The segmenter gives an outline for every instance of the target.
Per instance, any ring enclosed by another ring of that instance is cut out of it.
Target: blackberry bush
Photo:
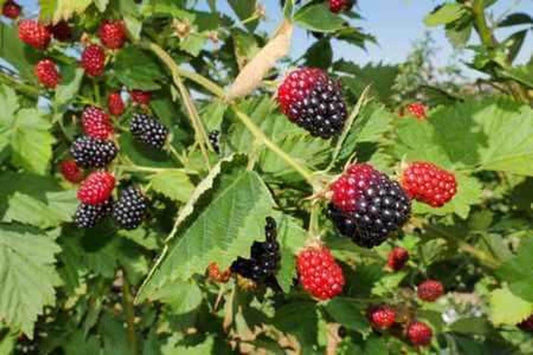
[[[528,1],[487,0],[416,2],[408,7],[396,1],[296,0],[237,1],[61,0],[3,0],[0,30],[0,354],[74,354],[246,354],[295,353],[310,354],[533,354],[533,210],[533,66],[523,60],[530,57],[527,37],[533,8]],[[409,47],[405,37],[375,38],[391,10],[404,27],[426,25],[435,29]],[[374,60],[376,43],[391,60]],[[461,51],[449,59],[445,39]],[[447,36],[430,37],[443,29]]]

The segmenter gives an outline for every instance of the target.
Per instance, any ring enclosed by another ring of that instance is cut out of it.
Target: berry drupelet
[[[413,102],[415,103],[408,104],[403,112],[403,114],[408,114],[422,121],[427,119],[427,108],[423,103],[419,102]]]
[[[52,60],[48,59],[43,59],[36,64],[34,68],[34,73],[38,79],[41,84],[47,88],[51,89],[55,89],[59,82],[61,78],[58,70],[56,64]]]
[[[82,114],[81,121],[84,133],[93,138],[102,139],[108,139],[114,132],[112,124],[109,115],[99,108],[94,106],[87,106],[84,110]]]
[[[385,305],[378,306],[373,306],[368,309],[367,316],[372,327],[377,330],[384,330],[388,329],[394,325],[396,318],[396,313],[394,309],[389,306]]]
[[[104,73],[105,67],[106,56],[105,52],[103,48],[97,45],[88,45],[83,52],[81,58],[81,66],[89,76],[95,77],[99,77]]]
[[[314,246],[305,249],[298,254],[297,259],[297,268],[300,282],[304,289],[314,297],[320,300],[325,300],[330,299],[341,293],[345,283],[343,272],[341,268],[336,262],[331,253],[325,246]]]
[[[420,299],[427,302],[434,302],[444,294],[444,288],[443,284],[439,281],[435,280],[427,280],[418,285],[417,290],[417,294]]]
[[[39,50],[45,50],[48,46],[51,39],[51,35],[49,31],[45,26],[34,20],[25,19],[20,21],[18,27],[18,31],[19,39],[25,43]]]
[[[331,12],[335,13],[339,13],[345,11],[349,11],[352,7],[355,1],[351,0],[329,0],[329,7]]]
[[[102,140],[85,136],[76,139],[71,146],[70,151],[71,154],[74,158],[78,166],[85,168],[101,168],[105,167],[116,157],[118,150],[115,144],[109,140]]]
[[[123,189],[118,200],[113,204],[113,218],[120,227],[127,230],[132,230],[137,228],[142,222],[146,214],[148,206],[148,201],[147,199],[140,190],[131,185]]]
[[[74,217],[74,221],[79,228],[91,228],[95,226],[97,222],[106,216],[110,215],[112,210],[112,199],[111,196],[108,200],[103,203],[94,205],[88,204],[83,203],[79,204]]]
[[[282,112],[287,115],[289,119],[308,131],[314,136],[318,136],[322,138],[327,139],[339,134],[342,130],[347,116],[346,106],[338,83],[329,77],[325,72],[320,69],[314,68],[301,68],[291,72],[284,80],[278,90],[277,99],[281,107]]]
[[[107,105],[108,103],[108,109],[111,115],[118,116],[122,115],[124,113],[125,109],[125,104],[122,98],[120,91],[113,91],[115,92],[111,92],[108,96]]]
[[[331,185],[332,198],[328,208],[328,214],[341,235],[349,237],[357,244],[362,247],[371,248],[384,242],[391,233],[401,228],[409,219],[411,207],[410,199],[398,183],[390,180],[386,175],[376,170],[368,164],[356,164],[349,166],[346,172]]]
[[[414,321],[407,326],[406,333],[408,338],[412,345],[417,346],[425,346],[430,344],[432,339],[433,333],[432,329],[425,323],[417,321]]]
[[[103,21],[98,30],[98,35],[101,41],[104,46],[110,49],[120,49],[124,44],[126,40],[126,31],[124,25],[122,21],[111,21],[107,20]]]
[[[169,131],[165,126],[156,119],[154,117],[144,114],[135,113],[130,122],[130,131],[137,140],[156,149],[162,149],[167,139]]]
[[[275,220],[271,217],[266,217],[265,232],[266,241],[262,242],[254,241],[251,248],[251,255],[250,259],[239,257],[232,264],[230,268],[231,272],[239,275],[252,281],[257,284],[263,284],[279,291],[279,286],[275,277],[280,265],[281,256],[279,243],[277,241],[277,226]]]
[[[63,177],[68,181],[72,183],[78,183],[82,181],[84,177],[83,172],[78,165],[75,160],[69,159],[61,161],[60,166],[60,171]]]
[[[103,171],[98,171],[90,174],[82,183],[77,193],[78,200],[85,204],[96,205],[101,204],[108,200],[115,186],[115,177],[111,173]]]
[[[396,247],[390,251],[388,255],[388,258],[387,265],[391,270],[396,271],[397,271],[403,268],[409,259],[409,252],[405,249],[401,247]]]
[[[426,162],[413,162],[406,167],[402,172],[401,181],[402,186],[411,198],[429,205],[436,208],[441,207],[452,199],[455,195],[457,191],[457,184],[455,176],[451,173],[439,167],[432,163]]]
[[[129,93],[132,101],[133,103],[141,105],[149,105],[151,100],[152,95],[150,91],[135,90],[131,90]]]
[[[11,0],[7,0],[4,4],[2,8],[2,14],[6,17],[11,19],[15,19],[19,17],[21,12],[21,7],[15,2]]]

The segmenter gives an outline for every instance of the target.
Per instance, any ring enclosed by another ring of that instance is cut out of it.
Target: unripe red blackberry
[[[79,166],[85,168],[101,168],[105,167],[116,157],[118,150],[115,144],[109,140],[102,140],[85,136],[77,139],[71,144],[70,152]]]
[[[396,313],[394,309],[389,306],[385,305],[376,306],[370,307],[367,313],[367,316],[372,327],[377,330],[384,330],[388,329],[394,325],[396,318]]]
[[[422,322],[416,321],[409,324],[406,331],[408,338],[412,345],[417,346],[425,346],[430,344],[433,334],[432,329],[426,324]]]
[[[444,294],[444,288],[443,284],[439,281],[435,280],[427,280],[418,285],[417,290],[418,297],[422,300],[429,302],[434,302]]]
[[[519,328],[525,331],[529,332],[533,332],[533,314],[518,324],[517,325]]]
[[[118,200],[113,204],[113,217],[117,224],[122,228],[128,230],[136,229],[142,222],[146,214],[148,206],[148,201],[142,192],[133,186],[131,185],[123,189]]]
[[[355,1],[351,0],[329,0],[329,7],[331,12],[336,13],[347,11],[351,9]]]
[[[430,162],[413,162],[406,167],[402,172],[401,181],[402,186],[411,198],[429,205],[433,207],[441,207],[452,199],[455,195],[457,191],[457,183],[454,175]]]
[[[419,102],[413,102],[415,103],[408,104],[405,108],[403,114],[408,114],[413,116],[419,120],[426,120],[427,116],[427,109],[425,105],[423,103]]]
[[[2,10],[2,14],[6,17],[7,17],[11,19],[15,19],[19,17],[20,16],[21,8],[17,3],[12,0],[7,0],[4,4]]]
[[[135,113],[130,122],[130,131],[137,140],[156,149],[162,149],[167,139],[169,132],[167,128],[156,119],[154,117],[143,114]]]
[[[326,139],[338,134],[342,131],[347,115],[346,107],[339,84],[328,76],[325,72],[320,69],[314,68],[302,68],[293,71],[285,78],[278,90],[277,99],[284,114],[293,122],[310,132],[313,136],[317,136]]]
[[[57,23],[53,25],[49,25],[47,28],[51,33],[54,38],[59,41],[64,42],[70,41],[72,38],[72,30],[68,22],[62,20]]]
[[[56,64],[52,60],[48,59],[43,59],[36,64],[34,68],[34,73],[38,79],[41,84],[47,88],[54,89],[58,84],[61,78],[58,70]]]
[[[47,48],[50,42],[51,38],[51,34],[45,26],[34,20],[25,19],[20,21],[18,27],[18,31],[19,39],[25,43],[39,50],[43,50]]]
[[[129,91],[130,95],[130,96],[133,103],[141,105],[149,105],[151,100],[152,95],[150,91],[134,90]]]
[[[114,131],[109,115],[99,108],[92,106],[87,106],[84,110],[82,114],[81,121],[83,129],[86,135],[90,136],[90,137],[104,140],[110,138],[113,134]]]
[[[275,279],[275,275],[279,269],[281,257],[279,251],[280,247],[277,241],[277,228],[275,220],[271,217],[266,217],[265,234],[266,241],[262,242],[254,241],[251,248],[251,255],[250,259],[239,257],[232,264],[230,268],[231,272],[251,280],[257,284],[263,284],[277,290],[279,287]]]
[[[125,110],[125,105],[123,99],[122,99],[120,91],[114,91],[116,92],[111,92],[108,96],[108,109],[111,114],[115,116],[119,116],[123,114]]]
[[[208,278],[210,281],[218,283],[224,283],[228,282],[231,276],[231,272],[229,268],[223,271],[221,271],[217,263],[215,262],[211,262],[208,266],[207,270]]]
[[[324,246],[308,247],[297,255],[297,268],[300,282],[304,289],[314,297],[320,300],[326,300],[334,297],[341,293],[345,283],[343,272],[341,268],[336,262],[329,250]]]
[[[357,244],[362,247],[371,248],[384,242],[390,234],[400,229],[409,219],[411,208],[410,200],[398,183],[389,179],[386,175],[376,170],[368,164],[354,164],[348,168],[346,172],[331,185],[332,198],[328,208],[328,214],[341,235],[349,237]]]
[[[81,58],[81,66],[89,76],[98,77],[104,74],[106,57],[105,52],[101,46],[95,45],[88,45],[83,52]]]
[[[391,270],[396,271],[397,271],[403,268],[409,259],[409,255],[408,251],[404,248],[400,247],[396,247],[390,251],[388,255],[388,258],[387,265]]]
[[[78,183],[83,180],[84,176],[83,172],[74,160],[70,159],[66,159],[68,160],[63,160],[60,164],[60,169],[61,173],[66,180],[72,183]]]
[[[111,214],[112,199],[111,196],[108,200],[103,203],[95,205],[86,204],[82,203],[78,206],[74,217],[74,221],[79,228],[91,228],[95,226],[97,222],[101,220],[102,218]]]
[[[93,205],[101,204],[108,200],[115,186],[115,178],[111,173],[103,171],[98,171],[90,174],[82,183],[77,193],[78,199],[83,203]]]
[[[122,48],[126,39],[126,30],[124,25],[122,21],[114,21],[104,20],[98,30],[98,35],[101,41],[104,46],[110,49],[118,49]]]

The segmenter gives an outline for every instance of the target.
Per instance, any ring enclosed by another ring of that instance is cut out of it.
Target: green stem
[[[135,328],[135,315],[134,311],[133,298],[130,286],[124,269],[123,272],[123,300],[126,317],[127,328],[128,334],[128,341],[132,351],[132,354],[134,355],[138,354],[137,340]]]
[[[122,170],[126,171],[135,172],[158,173],[172,171],[178,171],[182,172],[186,174],[198,174],[198,172],[191,170],[187,169],[175,168],[161,168],[149,167],[133,165],[117,165],[116,167]]]
[[[99,83],[95,80],[93,80],[93,86],[95,98],[95,102],[99,105],[101,104],[101,100],[100,89]]]
[[[21,82],[17,80],[11,76],[7,74],[0,72],[0,83],[6,84],[8,86],[30,98],[34,99],[38,99],[40,95],[39,89],[33,86],[28,85]]]
[[[151,49],[169,69],[172,75],[173,80],[179,91],[195,132],[196,139],[199,144],[206,166],[210,169],[210,164],[207,149],[212,147],[210,146],[208,136],[204,128],[193,101],[180,76],[180,70],[170,55],[160,47],[154,43],[149,42],[143,44],[145,48]]]
[[[496,47],[497,43],[493,35],[491,30],[488,25],[485,15],[485,9],[484,0],[473,0],[471,9],[473,14],[475,27],[478,33],[483,44],[487,47],[492,49]]]
[[[242,112],[237,108],[235,106],[231,106],[234,112],[239,119],[255,137],[274,153],[277,155],[304,178],[316,191],[319,187],[313,178],[313,173],[305,167],[301,165],[269,139],[261,130],[260,128],[256,126],[249,116]]]
[[[181,155],[179,153],[175,148],[175,147],[170,144],[169,143],[168,148],[169,152],[184,166],[188,165],[186,163],[186,159]]]

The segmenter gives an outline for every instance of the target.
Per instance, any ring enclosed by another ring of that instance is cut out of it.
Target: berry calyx
[[[146,214],[146,211],[148,207],[148,200],[140,190],[131,185],[122,191],[118,200],[113,204],[113,218],[120,227],[127,230],[132,230],[137,228],[142,222]]]
[[[403,268],[409,259],[409,252],[405,249],[401,247],[395,247],[389,252],[388,257],[387,265],[390,269],[394,271],[398,271]]]
[[[336,13],[337,13],[350,10],[353,5],[353,0],[329,0],[329,7],[331,12]]]
[[[81,117],[81,121],[84,133],[93,138],[105,140],[112,136],[113,132],[114,132],[109,115],[99,108],[94,106],[87,106],[84,110]]]
[[[81,65],[82,67],[88,75],[95,77],[101,76],[104,73],[106,56],[103,48],[97,45],[91,45],[86,47],[82,54],[81,59]]]
[[[4,4],[2,8],[2,14],[6,17],[11,19],[15,19],[19,17],[21,12],[21,7],[15,2],[11,0],[7,0]]]
[[[207,271],[209,281],[210,280],[213,282],[220,283],[224,283],[228,282],[231,276],[231,272],[229,268],[223,271],[221,271],[217,263],[215,262],[211,262],[208,266]]]
[[[332,195],[331,202],[328,207],[328,214],[341,235],[349,237],[357,244],[362,247],[371,248],[384,242],[390,234],[398,230],[406,223],[410,216],[411,207],[410,200],[399,184],[391,180],[384,174],[376,170],[368,164],[353,164],[329,187]]]
[[[385,330],[393,326],[395,322],[396,318],[396,313],[393,308],[386,305],[382,305],[378,306],[370,307],[367,313],[368,318],[371,325],[374,329],[379,330]]]
[[[406,106],[403,114],[407,114],[411,115],[420,120],[425,120],[427,117],[427,109],[426,107],[423,103],[419,102],[414,102],[416,103],[411,103]]]
[[[338,134],[342,131],[347,115],[346,107],[339,84],[328,76],[325,72],[320,69],[314,68],[301,68],[291,72],[279,87],[277,95],[277,99],[282,111],[290,120],[311,133],[311,135],[327,139]]]
[[[72,39],[72,30],[68,22],[67,22],[63,20],[60,21],[54,25],[50,25],[47,27],[48,29],[51,33],[54,38],[59,41],[64,42],[68,41]]]
[[[129,92],[133,103],[141,105],[149,105],[150,103],[152,94],[148,91],[136,90],[132,90]]]
[[[156,149],[162,149],[167,139],[169,132],[167,128],[156,119],[154,117],[144,114],[135,113],[130,122],[130,131],[134,137],[137,140]]]
[[[78,183],[83,180],[84,176],[83,172],[77,164],[75,160],[71,159],[67,159],[60,162],[59,167],[60,167],[60,171],[63,177],[68,181],[72,183]]]
[[[90,174],[82,183],[77,193],[78,199],[83,203],[91,205],[95,205],[100,204],[108,200],[115,186],[115,178],[111,173],[103,171],[98,171]]]
[[[120,49],[124,44],[126,40],[126,31],[124,25],[122,21],[111,21],[107,20],[102,22],[98,30],[98,35],[101,41],[104,46],[110,49]]]
[[[250,249],[250,259],[239,257],[232,263],[230,268],[231,272],[251,280],[256,284],[263,284],[279,291],[279,286],[275,277],[280,265],[281,256],[279,252],[280,246],[277,240],[277,226],[275,220],[271,217],[267,217],[265,227],[265,242],[254,241]]]
[[[432,163],[426,162],[415,162],[410,164],[403,171],[401,177],[401,182],[402,186],[411,198],[429,205],[436,208],[441,207],[452,199],[455,195],[457,191],[457,182],[455,176],[451,173],[439,167]]]
[[[49,44],[51,39],[51,35],[48,29],[43,25],[33,20],[25,19],[21,20],[18,26],[18,35],[20,40],[29,45],[39,50],[43,50],[47,48]]]
[[[318,246],[305,249],[297,255],[297,268],[300,282],[305,290],[314,297],[320,300],[326,300],[334,297],[341,293],[345,282],[343,272],[341,268],[336,262],[331,253],[325,246]]]
[[[425,346],[430,344],[432,339],[433,333],[432,329],[424,322],[414,321],[408,325],[406,330],[407,336],[412,345],[417,346]]]
[[[70,152],[79,166],[86,168],[102,168],[106,166],[116,157],[118,150],[115,144],[109,140],[105,140],[89,137],[80,137],[75,140],[71,146]]]
[[[125,110],[125,104],[123,100],[119,91],[116,91],[109,94],[108,97],[107,104],[108,102],[108,109],[111,114],[115,116],[119,116],[123,114]]]
[[[524,331],[533,332],[533,314],[521,322],[517,324],[518,327]]]
[[[95,226],[97,222],[106,216],[110,215],[111,212],[112,200],[111,196],[108,200],[103,203],[94,205],[82,203],[78,206],[74,217],[74,221],[76,225],[80,228],[91,228]]]
[[[417,290],[417,294],[420,299],[424,301],[430,302],[434,302],[444,294],[444,288],[443,284],[439,281],[435,280],[427,280],[418,285]]]
[[[34,68],[34,73],[42,85],[48,88],[53,89],[56,87],[60,80],[60,75],[56,65],[52,60],[48,59],[43,59],[36,64]]]

